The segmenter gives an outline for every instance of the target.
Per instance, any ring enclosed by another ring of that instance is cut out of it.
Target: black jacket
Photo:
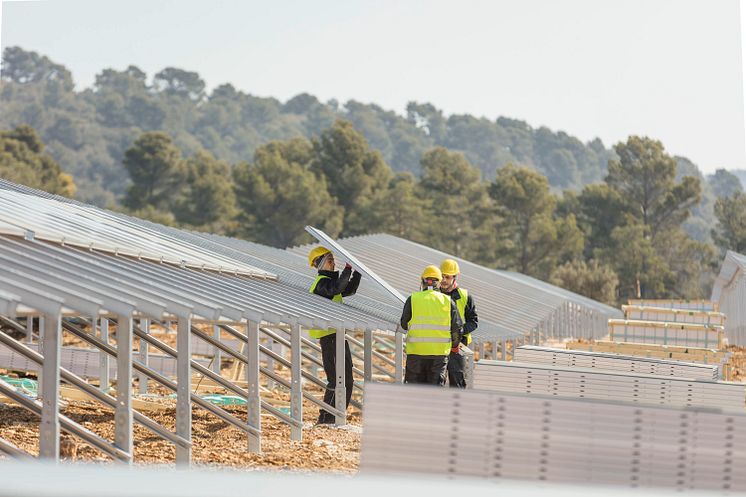
[[[452,347],[456,347],[463,337],[462,330],[463,323],[460,316],[454,300],[451,298],[451,310],[450,314],[451,324],[451,331]],[[411,295],[405,302],[400,322],[401,325],[404,330],[408,330],[408,324],[412,317]]]
[[[471,333],[478,328],[478,318],[473,298],[470,292],[467,292],[467,299],[464,316],[463,335]],[[449,292],[442,292],[449,295],[454,302],[458,301],[461,297],[456,288]],[[466,338],[462,338],[462,342],[466,345]]]
[[[350,269],[344,269],[341,274],[337,271],[333,271],[319,270],[317,274],[328,277],[320,280],[316,286],[313,293],[329,299],[331,299],[336,295],[340,294],[344,297],[354,295],[359,285],[361,278],[361,274],[357,271],[352,272]]]

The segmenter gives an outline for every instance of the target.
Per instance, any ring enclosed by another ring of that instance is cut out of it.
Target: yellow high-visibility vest
[[[463,289],[459,287],[457,291],[460,297],[456,302],[459,313],[463,323],[466,324],[465,313],[466,306],[467,304],[468,294],[467,290]],[[466,346],[470,345],[472,341],[471,334],[472,333],[468,333],[463,335],[466,340]]]
[[[332,328],[327,329],[308,329],[309,337],[318,339],[330,335],[335,334],[336,330]],[[314,282],[310,288],[310,293],[314,294],[315,289],[320,280],[329,277],[324,275],[318,275]],[[343,303],[343,299],[341,294],[337,294],[331,299],[334,301],[339,303]]]
[[[444,294],[433,290],[425,290],[411,295],[412,316],[408,324],[406,351],[407,355],[423,355],[446,356],[450,353],[451,345],[451,298]]]

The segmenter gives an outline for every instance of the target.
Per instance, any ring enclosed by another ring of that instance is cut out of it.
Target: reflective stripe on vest
[[[459,287],[457,291],[460,297],[456,302],[459,313],[463,323],[466,324],[465,316],[465,312],[466,306],[468,302],[468,291]],[[463,335],[466,340],[466,346],[470,345],[472,341],[471,334],[472,333],[468,333]]]
[[[335,329],[330,328],[328,329],[308,329],[309,337],[318,339],[326,336],[331,335],[336,333]],[[322,275],[318,275],[310,288],[310,293],[314,294],[315,289],[320,280],[325,278],[329,278],[329,276]],[[337,294],[331,299],[334,301],[339,303],[343,303],[343,299],[341,294]]]
[[[444,356],[449,354],[451,347],[451,298],[444,294],[430,289],[412,294],[410,299],[412,310],[412,316],[408,324],[408,330],[406,346],[406,353],[410,355],[423,355]]]

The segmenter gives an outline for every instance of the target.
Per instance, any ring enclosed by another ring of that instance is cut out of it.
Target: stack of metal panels
[[[557,368],[547,365],[497,361],[480,361],[475,365],[474,378],[474,388],[478,389],[569,397],[611,400],[640,403],[677,406],[712,407],[744,411],[746,399],[746,386],[742,383],[720,382],[683,378],[647,375],[577,368]]]
[[[624,355],[563,349],[542,347],[526,345],[516,348],[513,359],[518,362],[536,364],[546,364],[559,367],[578,368],[588,368],[664,376],[684,377],[709,380],[714,381],[720,378],[720,368],[716,365],[690,363],[661,359],[639,357]]]
[[[538,481],[663,487],[692,490],[746,491],[746,473],[740,470],[746,463],[746,413],[724,413],[711,410],[679,409],[651,406],[470,390],[439,389],[410,386],[371,384],[367,386],[361,459],[362,473],[387,472],[525,479]]]
[[[652,321],[644,321],[620,319],[608,319],[609,336],[612,341],[623,342],[648,343],[670,345],[679,345],[691,347],[712,348],[722,348],[723,342],[723,326],[682,323],[672,323]]]

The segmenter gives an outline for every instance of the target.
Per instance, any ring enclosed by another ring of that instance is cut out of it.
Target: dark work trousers
[[[319,339],[322,355],[322,360],[324,369],[327,379],[327,384],[323,400],[331,406],[335,407],[336,369],[336,334],[332,334]],[[353,369],[352,358],[349,344],[345,339],[345,376],[346,398],[346,407],[350,403],[353,387]],[[335,423],[335,416],[325,410],[321,409],[319,415],[318,423],[329,424]]]
[[[465,371],[465,358],[459,350],[459,354],[452,351],[449,355],[447,367],[448,375],[448,382],[450,387],[459,388],[466,388]]]
[[[446,375],[446,369],[448,360],[448,356],[431,356],[407,355],[406,362],[405,377],[404,379],[405,383],[418,384],[427,384],[441,386],[445,385]]]

